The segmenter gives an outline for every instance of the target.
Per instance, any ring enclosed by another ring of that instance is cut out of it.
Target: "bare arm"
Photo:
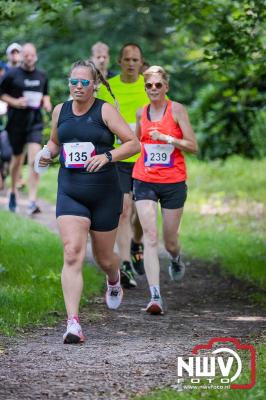
[[[104,103],[102,110],[102,116],[104,121],[106,125],[112,132],[116,134],[121,141],[122,145],[115,149],[111,150],[112,160],[113,162],[123,160],[132,156],[140,151],[140,144],[138,139],[132,131],[129,126],[121,116],[117,110],[109,103]],[[109,162],[105,154],[101,154],[92,157],[87,163],[86,166],[88,172],[98,171],[102,167]]]
[[[141,125],[140,123],[143,111],[142,107],[141,109],[138,109],[136,115],[136,132],[135,130],[136,135],[138,138],[139,140],[141,136]]]
[[[50,100],[50,96],[48,95],[44,95],[42,99],[42,105],[44,109],[48,112],[51,112],[52,108],[51,102]]]
[[[41,157],[39,163],[40,166],[43,167],[47,166],[47,165],[52,163],[52,158],[56,157],[59,152],[59,145],[57,129],[58,120],[59,116],[62,106],[62,104],[58,104],[54,109],[52,115],[52,122],[51,133],[50,138],[47,143],[47,147],[51,154],[51,158]]]
[[[172,112],[174,120],[178,123],[183,133],[183,138],[179,139],[159,131],[155,130],[154,129],[150,131],[150,136],[155,140],[160,140],[172,144],[176,147],[183,151],[194,153],[198,152],[198,147],[195,135],[192,127],[190,123],[188,114],[184,106],[180,103],[172,102]]]
[[[128,125],[118,112],[113,106],[106,102],[103,106],[102,112],[104,121],[110,130],[118,136],[122,143],[120,147],[113,150],[111,152],[114,161],[123,160],[130,157],[134,155],[140,151],[140,146],[138,138],[134,134]]]
[[[2,94],[4,95],[1,95],[0,99],[6,102],[8,105],[9,106],[14,108],[23,109],[27,107],[27,102],[25,97],[23,97],[15,98],[7,94]]]

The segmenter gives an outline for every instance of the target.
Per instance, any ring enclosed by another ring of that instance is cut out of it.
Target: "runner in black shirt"
[[[26,144],[28,144],[29,182],[29,200],[28,213],[33,214],[41,211],[36,204],[37,189],[38,183],[38,176],[33,169],[33,164],[35,157],[41,146],[43,124],[41,112],[42,107],[50,113],[51,107],[50,99],[48,95],[48,83],[46,75],[34,67],[37,61],[37,55],[35,46],[29,42],[22,47],[22,63],[20,67],[12,68],[3,78],[0,84],[0,98],[8,104],[8,116],[7,129],[11,146],[13,150],[13,154],[10,167],[11,181],[11,191],[9,201],[9,207],[10,211],[15,212],[17,207],[16,194],[16,186],[19,177],[23,159],[23,151]]]

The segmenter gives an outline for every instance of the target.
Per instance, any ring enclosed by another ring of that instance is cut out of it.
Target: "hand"
[[[14,102],[14,107],[19,109],[23,109],[27,107],[27,101],[25,97],[19,97],[21,98],[17,98]]]
[[[152,128],[147,129],[151,132],[149,132],[150,137],[154,140],[163,140],[161,139],[163,135],[155,128],[152,127]]]
[[[100,154],[92,157],[85,163],[85,169],[89,172],[96,172],[102,168],[103,166],[109,162],[107,158],[104,154]]]
[[[42,156],[39,161],[39,166],[42,167],[46,167],[47,165],[51,165],[53,161],[51,158],[47,158]]]

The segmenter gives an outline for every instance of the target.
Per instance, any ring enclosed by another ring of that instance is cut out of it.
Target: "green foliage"
[[[54,323],[57,315],[63,317],[65,311],[60,278],[63,261],[61,244],[59,238],[35,222],[0,210],[2,232],[0,240],[0,333],[9,335],[13,335],[16,330],[29,326],[46,323]],[[102,276],[93,268],[84,268],[85,289],[83,293],[82,304],[86,303],[88,298],[99,291],[102,285]]]
[[[265,130],[266,124],[266,111],[264,110],[260,110],[257,114],[254,119],[254,123],[250,131],[250,136],[253,143],[256,154],[259,158],[265,157],[266,155],[266,134]]]
[[[46,0],[32,1],[0,1],[0,18],[2,27],[0,35],[0,51],[4,57],[6,45],[13,41],[23,42],[30,41],[36,43],[39,55],[39,67],[47,72],[50,79],[50,91],[53,105],[68,99],[67,75],[73,62],[80,58],[89,58],[91,44],[100,40],[107,43],[111,50],[111,69],[119,71],[117,60],[120,47],[126,42],[137,42],[143,47],[145,59],[151,64],[163,65],[171,76],[169,97],[192,107],[194,127],[202,146],[200,156],[207,159],[224,158],[236,153],[251,157],[257,156],[256,139],[251,138],[252,127],[258,124],[254,116],[263,108],[265,101],[265,29],[266,13],[265,0],[167,0],[163,1],[135,0],[128,2],[117,0],[82,1],[62,0],[50,1]]]

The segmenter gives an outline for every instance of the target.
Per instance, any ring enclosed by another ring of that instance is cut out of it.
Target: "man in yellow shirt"
[[[120,219],[117,236],[117,243],[120,256],[122,260],[121,271],[121,281],[125,287],[136,287],[137,285],[131,265],[131,261],[135,271],[140,275],[144,274],[143,257],[142,230],[133,204],[132,195],[132,172],[135,162],[139,155],[137,155],[117,163],[121,188],[124,194],[123,210]],[[140,73],[143,63],[143,56],[141,48],[136,43],[127,43],[121,48],[119,56],[119,64],[121,68],[121,73],[108,81],[118,103],[120,113],[128,123],[135,133],[136,119],[136,113],[138,109],[149,103],[145,90],[143,77]],[[114,104],[114,101],[105,87],[101,85],[98,92],[97,97]],[[115,146],[119,146],[118,140]]]

